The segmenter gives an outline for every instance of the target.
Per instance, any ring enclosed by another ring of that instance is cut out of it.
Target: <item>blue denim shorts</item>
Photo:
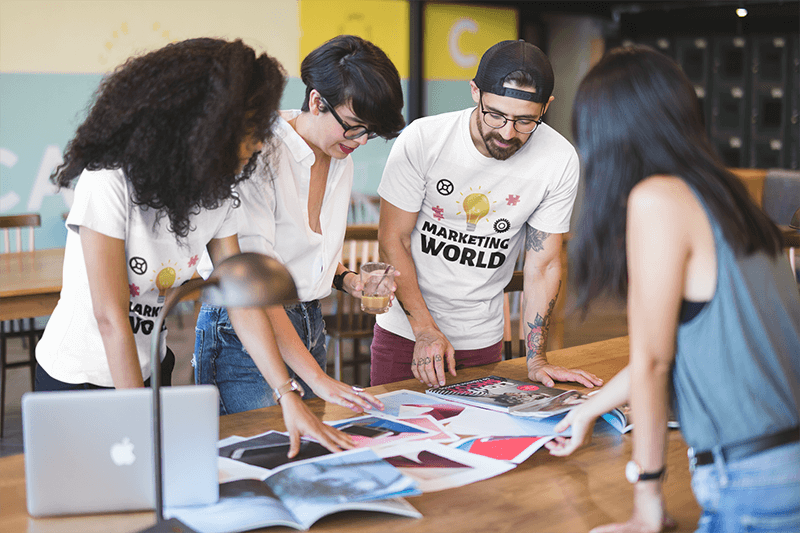
[[[198,317],[193,362],[196,384],[216,384],[220,394],[220,414],[224,415],[274,405],[272,390],[258,368],[241,343],[230,322],[226,309],[203,304]],[[324,371],[327,365],[326,335],[320,302],[315,300],[286,306],[285,310],[301,340]],[[309,386],[287,366],[290,376],[298,381],[306,391],[305,398],[315,397]]]
[[[703,510],[698,525],[697,533],[786,532],[800,532],[800,443],[796,442],[774,448],[736,461],[725,462],[720,455],[715,455],[715,462],[695,468],[692,477],[692,488],[696,498]]]

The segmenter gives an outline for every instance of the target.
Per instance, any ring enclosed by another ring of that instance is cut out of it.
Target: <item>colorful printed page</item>
[[[470,453],[450,446],[427,440],[422,441],[409,441],[386,447],[376,448],[375,452],[386,461],[417,482],[417,486],[423,493],[438,491],[465,485],[493,477],[515,468],[513,463]]]
[[[376,396],[385,404],[385,410],[381,412],[376,410],[370,411],[378,416],[405,418],[415,415],[428,414],[441,423],[451,433],[466,436],[470,435],[537,436],[571,436],[571,427],[562,433],[555,432],[554,427],[563,418],[564,414],[542,419],[513,416],[505,413],[479,408],[408,390],[398,390]]]
[[[378,446],[404,440],[415,440],[425,438],[436,438],[443,431],[441,427],[431,424],[428,419],[422,418],[407,420],[393,419],[370,415],[356,417],[327,423],[345,433],[349,434],[357,448]],[[423,422],[428,427],[423,427],[414,422]]]
[[[271,470],[285,464],[330,454],[331,452],[315,441],[307,439],[301,439],[299,453],[292,460],[287,457],[290,440],[287,434],[275,431],[268,432],[246,439],[236,441],[219,448],[219,457],[226,457],[255,466]]]
[[[487,436],[485,437],[470,437],[451,444],[452,447],[476,454],[495,459],[509,461],[519,465],[554,437],[550,436],[544,437],[512,436]]]
[[[403,422],[407,422],[429,430],[434,433],[428,437],[428,439],[442,443],[448,443],[453,442],[459,439],[457,435],[447,430],[443,424],[430,415],[423,415],[416,417],[403,418],[397,419]]]

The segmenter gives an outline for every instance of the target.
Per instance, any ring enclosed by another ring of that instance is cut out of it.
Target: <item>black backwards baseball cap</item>
[[[540,103],[546,103],[551,95],[554,84],[554,76],[551,64],[545,54],[537,47],[522,40],[507,40],[495,44],[483,54],[475,77],[473,81],[480,90],[484,92]],[[504,87],[504,82],[507,76],[516,71],[522,71],[527,73],[532,77],[535,92],[526,91],[515,88]]]

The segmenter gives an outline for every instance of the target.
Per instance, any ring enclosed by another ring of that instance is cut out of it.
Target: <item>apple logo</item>
[[[118,466],[127,466],[133,464],[136,458],[133,451],[134,447],[129,438],[125,437],[122,442],[113,444],[110,451],[111,458],[114,464]]]

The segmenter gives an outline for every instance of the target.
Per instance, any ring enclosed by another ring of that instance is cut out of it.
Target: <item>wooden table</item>
[[[39,250],[4,254],[0,254],[0,320],[9,320],[50,315],[58,302],[62,284],[62,273],[64,254],[64,248]]]
[[[348,512],[323,518],[312,527],[312,531],[381,533],[394,532],[523,532],[580,532],[608,522],[628,520],[632,507],[632,490],[624,476],[624,467],[631,454],[631,434],[621,435],[601,421],[590,444],[568,458],[556,458],[541,450],[511,471],[491,479],[458,488],[407,498],[425,517],[418,520],[377,513]],[[17,455],[0,459],[0,531],[6,533],[138,531],[153,522],[153,513],[134,513],[70,518],[32,519],[26,513],[23,456]],[[664,487],[669,512],[679,521],[679,531],[693,532],[700,512],[691,492],[685,444],[678,431],[670,431],[668,437],[668,474]],[[628,362],[628,340],[624,337],[551,352],[550,359],[555,363],[572,367],[579,365],[607,380]],[[220,438],[236,435],[251,436],[271,429],[284,430],[280,409],[273,407],[224,416],[220,420]],[[459,371],[459,380],[494,374],[519,379],[526,379],[525,360],[519,359]],[[328,420],[342,419],[352,414],[348,409],[311,399],[308,404],[315,413]],[[369,389],[375,394],[398,389],[424,390],[420,383],[411,380]],[[270,528],[262,531],[289,532],[290,528]]]

